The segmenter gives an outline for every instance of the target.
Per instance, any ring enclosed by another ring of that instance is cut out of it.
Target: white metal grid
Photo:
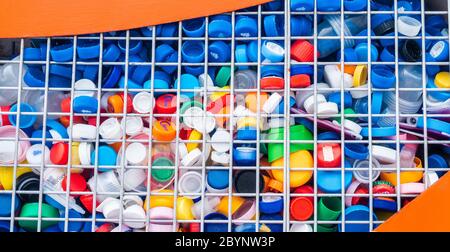
[[[312,65],[312,63],[292,63],[290,57],[291,42],[299,39],[313,40],[316,49],[318,40],[339,39],[342,45],[346,39],[368,39],[369,49],[373,39],[380,39],[381,37],[371,35],[369,31],[368,36],[360,36],[344,37],[343,32],[344,14],[367,14],[367,28],[370,31],[372,14],[394,14],[396,20],[399,14],[421,14],[422,31],[420,36],[411,38],[398,35],[396,23],[394,36],[383,36],[382,38],[395,39],[395,61],[396,85],[395,88],[383,90],[373,88],[368,84],[368,91],[370,95],[372,91],[394,91],[398,100],[400,90],[423,91],[423,114],[405,115],[399,114],[399,105],[396,106],[395,120],[398,126],[402,116],[449,117],[445,114],[426,114],[426,104],[427,91],[425,78],[423,78],[423,88],[399,88],[398,69],[401,65],[423,65],[422,77],[426,75],[425,65],[439,65],[448,67],[448,62],[430,63],[426,62],[425,54],[422,54],[422,61],[417,63],[398,62],[399,39],[422,39],[422,51],[425,51],[425,39],[449,39],[449,37],[427,37],[425,34],[425,17],[431,14],[446,15],[448,18],[449,10],[425,11],[428,1],[421,0],[421,11],[403,13],[397,10],[397,1],[394,1],[394,11],[372,11],[368,0],[368,11],[350,12],[344,10],[343,0],[341,0],[341,12],[319,12],[316,6],[313,12],[295,12],[290,10],[290,0],[284,1],[283,11],[266,11],[259,5],[256,11],[242,11],[231,12],[232,28],[234,26],[236,17],[240,15],[258,16],[258,36],[252,38],[235,37],[234,28],[231,38],[208,38],[209,17],[206,18],[206,36],[199,38],[184,37],[181,29],[182,22],[178,22],[178,37],[164,38],[156,36],[155,29],[152,31],[152,37],[133,37],[130,31],[126,31],[124,36],[112,36],[111,34],[98,34],[93,36],[73,36],[73,37],[43,38],[47,46],[45,61],[24,61],[23,54],[26,43],[29,41],[25,39],[20,39],[19,60],[0,59],[0,64],[12,63],[19,64],[19,76],[23,76],[24,64],[45,64],[45,88],[24,87],[20,77],[17,87],[0,87],[0,89],[12,89],[18,91],[17,103],[21,102],[22,93],[24,90],[45,91],[44,112],[20,112],[20,105],[16,113],[18,115],[34,114],[43,117],[43,127],[46,128],[47,115],[70,116],[70,129],[72,129],[74,113],[48,112],[48,105],[52,97],[48,97],[48,91],[59,90],[74,94],[75,70],[79,66],[99,65],[98,83],[101,83],[103,78],[102,66],[124,65],[125,88],[102,88],[100,84],[95,91],[100,109],[100,99],[103,92],[123,92],[126,98],[130,90],[128,87],[128,66],[145,65],[151,66],[151,80],[154,80],[155,66],[177,66],[176,75],[178,80],[183,72],[182,66],[204,66],[204,73],[208,74],[208,66],[229,66],[234,70],[235,66],[250,66],[256,68],[258,87],[256,89],[235,89],[234,71],[231,71],[230,90],[220,90],[231,94],[231,97],[238,93],[257,92],[257,104],[260,102],[261,89],[259,87],[261,66],[268,64],[261,62],[261,55],[258,53],[258,61],[256,63],[236,63],[234,54],[236,42],[254,40],[258,42],[258,52],[261,50],[261,40],[269,39],[283,41],[285,50],[284,63],[269,63],[270,65],[283,65],[284,69],[285,88],[284,93],[285,115],[262,115],[258,105],[256,113],[258,122],[261,117],[284,117],[284,140],[262,140],[258,124],[256,143],[284,143],[284,156],[288,157],[290,153],[290,143],[313,143],[316,151],[318,143],[337,143],[344,144],[344,132],[341,131],[341,140],[318,140],[317,114],[293,114],[289,110],[290,91],[298,91],[300,89],[290,88],[290,66],[296,64]],[[228,190],[228,193],[210,193],[203,190],[200,196],[204,205],[204,199],[212,196],[228,196],[228,216],[231,216],[231,196],[251,197],[256,201],[256,207],[259,208],[260,195],[282,196],[284,199],[283,221],[261,220],[258,210],[254,220],[233,220],[231,217],[226,222],[229,231],[232,230],[232,223],[255,223],[257,228],[260,224],[283,224],[283,230],[288,231],[292,223],[312,223],[315,232],[318,224],[361,223],[360,221],[346,221],[344,214],[340,221],[320,221],[317,219],[317,205],[320,197],[341,197],[341,209],[343,213],[345,209],[344,201],[347,196],[354,196],[354,194],[346,194],[343,188],[339,194],[319,193],[317,188],[317,171],[325,168],[318,168],[316,155],[314,155],[314,168],[287,168],[291,166],[288,158],[284,160],[284,166],[278,168],[284,170],[284,193],[262,193],[259,191],[259,179],[260,170],[272,170],[277,168],[262,166],[258,158],[255,167],[232,166],[232,160],[228,166],[230,189],[233,184],[233,170],[256,170],[256,194],[239,194]],[[302,194],[301,196],[314,196],[314,214],[313,219],[306,221],[291,220],[289,211],[291,197],[299,195],[289,191],[289,170],[313,170],[313,180],[314,194]],[[79,40],[98,40],[100,44],[100,56],[98,62],[77,61],[76,50],[73,52],[73,62],[50,62],[50,50],[53,40],[73,40],[75,49]],[[436,144],[450,144],[448,140],[427,140],[427,122],[424,120],[424,140],[373,140],[371,135],[372,116],[382,116],[373,114],[369,105],[368,114],[346,115],[345,117],[368,116],[369,140],[346,140],[347,142],[368,144],[370,150],[373,143],[395,144],[397,150],[397,175],[400,173],[400,144],[417,143],[423,147],[424,172],[426,173],[430,167],[428,167],[428,148]],[[13,189],[0,191],[0,193],[13,194],[14,196],[16,193],[39,194],[39,203],[42,203],[44,194],[64,194],[69,204],[69,195],[93,195],[95,202],[97,195],[118,195],[121,201],[125,195],[137,195],[150,199],[153,195],[171,195],[171,194],[150,191],[148,186],[146,193],[125,192],[123,187],[119,193],[102,193],[95,190],[93,192],[57,192],[43,191],[43,176],[40,176],[40,191],[16,191],[16,181],[13,181]],[[291,118],[314,117],[314,141],[290,140],[288,129]],[[67,169],[67,186],[70,187],[70,171],[73,168],[94,169],[94,178],[97,179],[99,166],[98,166],[98,146],[106,141],[100,138],[98,133],[95,141],[96,156],[95,166],[66,165],[44,165],[44,158],[41,165],[19,164],[17,160],[18,144],[16,144],[13,177],[15,177],[18,167],[34,167],[42,171],[47,168],[62,167]],[[49,67],[52,63],[72,66],[72,88],[53,88],[48,86],[49,81]],[[205,42],[205,58],[203,63],[182,63],[181,47],[184,40],[201,40]],[[341,19],[341,37],[318,37],[318,15],[339,14]],[[126,113],[126,108],[122,114],[102,113],[99,111],[96,114],[83,114],[83,116],[95,116],[98,126],[100,124],[100,116],[125,118],[131,116],[149,117],[149,128],[152,129],[153,117],[175,117],[177,135],[175,142],[178,145],[180,142],[189,142],[180,138],[180,114],[149,114],[145,115]],[[282,15],[284,17],[285,35],[283,37],[262,37],[262,19],[266,14]],[[231,43],[231,61],[228,63],[212,63],[208,61],[208,45],[211,41],[228,41]],[[178,174],[181,170],[201,170],[203,188],[205,185],[207,170],[225,169],[221,166],[208,166],[204,157],[201,167],[181,167],[179,153],[175,153],[175,167],[158,167],[158,169],[175,169],[174,209],[177,207],[176,197],[184,194],[177,192]],[[314,36],[290,36],[291,15],[313,15]],[[177,44],[178,61],[173,63],[160,63],[155,61],[155,47],[159,40],[172,40]],[[105,41],[125,40],[127,48],[124,60],[120,62],[103,62],[103,46]],[[129,45],[132,40],[144,40],[152,56],[150,62],[129,62]],[[368,197],[370,211],[370,227],[383,222],[373,220],[372,200],[374,196],[396,197],[398,211],[402,207],[401,198],[414,197],[417,195],[395,193],[391,195],[373,195],[372,186],[369,186],[369,194],[358,194],[358,196]],[[150,220],[147,212],[147,227],[150,222],[173,222],[173,231],[176,231],[176,223],[223,223],[223,221],[204,220],[203,206],[200,220],[178,220],[174,215],[172,220]],[[45,218],[45,220],[64,221],[64,231],[68,230],[69,221],[91,222],[93,231],[98,220],[94,213],[93,218],[74,219],[68,218],[69,207],[66,207],[64,218]],[[10,231],[13,231],[16,220],[38,220],[38,231],[40,231],[43,218],[41,215],[43,210],[39,207],[39,216],[36,218],[19,217],[13,210],[10,217],[0,217],[0,220],[10,221]],[[148,182],[151,180],[152,162],[149,160],[147,166],[130,166],[122,158],[122,163],[114,166],[123,173],[126,169],[146,169]],[[320,62],[316,55],[314,58],[314,83],[318,83],[318,70],[326,64],[340,64],[343,70],[344,62]],[[145,141],[141,140],[126,139],[125,130],[121,139],[116,140],[122,142],[122,146],[132,142],[147,142],[150,150],[155,143],[160,143],[152,138],[149,131],[149,139]],[[43,138],[20,138],[16,128],[16,138],[0,140],[12,140],[18,143],[20,140],[40,141],[44,145],[48,141],[56,140],[43,135]],[[368,64],[368,79],[370,84],[371,65],[387,64],[385,62],[371,62],[371,54],[368,53],[368,62],[353,62],[345,64]],[[234,100],[231,98],[231,107],[228,115],[219,115],[219,117],[227,117],[230,121],[230,132],[233,132],[233,121],[238,119],[233,116]],[[124,225],[123,208],[120,213],[119,219],[106,219],[100,221],[118,223],[119,229]],[[207,104],[207,97],[212,91],[205,86],[200,91],[204,98],[202,102],[205,108]],[[255,143],[255,141],[238,141],[233,139],[230,143],[230,156],[232,156],[234,143]],[[158,90],[158,92],[175,92],[180,97],[180,84],[177,89]],[[372,167],[372,155],[369,155],[369,178],[375,169]],[[315,86],[301,90],[312,89],[315,99],[320,90]],[[342,101],[344,100],[343,82],[340,89],[329,89],[334,91],[340,91]],[[212,142],[204,137],[199,142],[204,146]],[[341,169],[341,187],[344,188],[344,169]],[[70,134],[69,139],[62,139],[72,145],[73,137]],[[151,83],[150,93],[155,94],[154,83]],[[133,89],[132,92],[149,91],[145,89]],[[177,112],[180,108],[180,99],[177,99]],[[126,148],[121,148],[121,155],[124,157]],[[257,153],[260,152],[260,145],[256,144]],[[69,147],[69,160],[73,157]],[[371,104],[371,95],[368,96],[368,103]],[[127,107],[127,99],[124,99],[124,107]],[[343,122],[344,114],[338,114]],[[20,116],[17,117],[17,124],[20,124]],[[343,111],[344,105],[341,103],[340,111]],[[1,112],[1,114],[12,114],[12,112]],[[15,197],[12,198],[12,206],[14,206]],[[401,132],[397,125],[397,135]],[[202,148],[203,156],[205,155],[205,148]],[[344,159],[342,159],[341,166],[344,167]],[[345,48],[341,47],[341,56]],[[184,89],[183,92],[195,91]],[[148,209],[151,201],[147,200]],[[341,154],[344,156],[344,151],[342,147]],[[347,168],[351,172],[354,168]],[[341,225],[345,232],[345,225]],[[123,175],[121,183],[123,185]]]

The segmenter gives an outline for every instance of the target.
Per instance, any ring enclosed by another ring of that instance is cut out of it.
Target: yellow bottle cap
[[[237,129],[247,127],[257,127],[257,118],[253,117],[242,117],[237,120]],[[261,120],[260,123],[260,128],[263,128],[263,124]]]
[[[150,195],[150,208],[157,207],[166,207],[173,208],[174,206],[174,198],[173,193],[174,194],[173,190],[166,189],[158,191],[160,193],[166,193],[171,194],[173,195]],[[144,203],[144,207],[147,211],[148,210],[147,206],[147,202],[148,198],[147,197]]]
[[[314,164],[313,158],[309,151],[305,150],[300,150],[290,154],[290,168],[313,168]],[[298,187],[305,184],[309,181],[313,174],[313,170],[304,170],[306,171],[299,170],[294,171],[290,171],[290,187]],[[272,174],[275,179],[281,182],[284,182],[284,177],[283,170],[278,169],[276,170],[272,170]],[[284,157],[274,161],[271,165],[273,167],[284,167]]]
[[[79,153],[79,142],[72,142],[71,159],[71,164],[74,165],[80,165],[81,163]],[[77,168],[71,167],[71,172],[74,173],[79,173],[83,172],[83,169],[81,168]]]
[[[401,172],[400,173],[400,184],[410,183],[417,182],[421,180],[423,176],[423,171],[416,171],[418,172],[412,171],[403,171]],[[397,174],[396,170],[391,172],[381,172],[381,176],[380,174],[381,179],[390,182],[393,186],[397,186]],[[416,157],[415,156],[414,161],[416,168],[420,169],[423,168],[422,165],[420,158]]]
[[[435,81],[435,83],[436,87],[441,88],[450,88],[450,73],[448,72],[441,72],[437,74],[434,81]]]
[[[0,167],[0,184],[3,186],[4,190],[12,190],[13,184],[14,167]],[[32,172],[32,170],[30,168],[26,167],[17,167],[16,174],[16,178],[23,174],[28,172]]]
[[[367,82],[367,74],[368,76],[367,70],[367,66],[365,65],[359,65],[355,68],[353,76],[353,87],[357,87],[363,85]]]
[[[218,92],[214,92],[210,95],[210,99],[212,103],[213,102],[218,99],[227,94],[229,94],[229,92],[224,91],[220,92],[222,91],[216,91]],[[225,86],[219,89],[225,90],[229,90],[230,88],[229,86]]]
[[[177,200],[177,209],[176,213],[178,221],[179,220],[191,220],[195,219],[193,214],[191,210],[194,204],[193,200],[189,198],[185,197],[178,197]]]
[[[257,92],[248,92],[245,98],[246,107],[250,110],[255,113],[257,112]],[[268,94],[264,92],[260,92],[260,111],[262,111],[263,106],[269,97],[269,95]]]
[[[198,131],[194,129],[195,130],[192,130],[189,136],[188,140],[193,141],[201,140],[202,138],[202,134]],[[189,153],[191,151],[198,147],[200,143],[196,142],[192,142],[194,143],[187,143],[186,146]]]
[[[231,199],[231,214],[234,214],[242,205],[245,201],[243,198],[236,196],[232,196]],[[222,197],[217,207],[217,212],[221,213],[227,216],[228,216],[228,197]]]

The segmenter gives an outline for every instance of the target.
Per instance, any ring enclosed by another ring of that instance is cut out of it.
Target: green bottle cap
[[[154,179],[159,182],[166,182],[170,180],[173,177],[174,173],[174,169],[157,169],[153,168],[151,174]],[[165,157],[161,157],[156,159],[155,159],[152,164],[153,167],[162,166],[174,166],[174,163],[169,159]]]
[[[20,215],[20,217],[26,217],[37,218],[39,213],[39,203],[35,202],[33,203],[28,203],[23,205]],[[41,214],[42,218],[58,218],[59,216],[58,210],[54,207],[45,203],[41,203]],[[21,227],[28,231],[37,231],[38,221],[36,220],[19,220],[18,223]],[[57,221],[43,220],[41,222],[41,229],[45,229],[49,227],[58,223]]]
[[[303,125],[294,125],[290,127],[290,140],[313,140],[313,136],[311,132]],[[272,162],[284,156],[284,143],[268,143],[268,161]],[[313,143],[291,143],[290,146],[290,153],[295,152],[301,150],[313,150],[314,148]],[[284,128],[276,128],[269,131],[268,140],[284,140]]]
[[[231,67],[227,66],[222,66],[224,67],[221,67],[216,76],[215,81],[216,85],[220,87],[223,87],[227,85],[231,77]]]

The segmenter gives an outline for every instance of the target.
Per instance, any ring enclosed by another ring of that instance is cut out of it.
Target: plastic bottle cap
[[[255,193],[256,191],[256,171],[252,170],[246,170],[238,173],[234,178],[234,183],[235,189],[237,193]],[[259,174],[260,178],[259,179],[259,191],[261,192],[263,191],[265,186],[265,182],[263,177],[262,174]]]
[[[99,147],[98,148],[98,165],[101,166],[111,166],[116,165],[117,154],[113,148],[109,146],[104,145]],[[95,165],[96,156],[96,152],[94,149],[91,154],[91,165]]]
[[[122,207],[121,201],[118,199],[110,197],[108,197],[98,206],[96,210],[100,212],[102,212],[106,219],[118,219],[120,214],[120,211]]]
[[[174,166],[174,163],[169,159],[165,157],[161,157],[156,159],[152,162],[153,169],[151,174],[154,179],[159,182],[166,182],[172,179],[175,172],[174,169],[159,169],[155,167],[162,166]]]
[[[11,208],[12,208],[14,212],[15,212],[20,208],[21,204],[20,200],[17,197],[15,200],[13,209],[12,206],[12,194],[0,194],[0,216],[3,217],[9,217],[11,214]]]
[[[43,160],[45,164],[51,163],[50,162],[50,152],[49,148],[45,145],[39,144],[33,144],[27,151],[26,155],[26,159],[29,164],[40,164]],[[43,154],[44,152],[44,159],[42,159]]]
[[[142,132],[144,128],[142,117],[135,116],[137,117],[126,117],[126,119],[121,121],[122,125],[122,128],[125,128],[125,133],[130,136],[133,136],[138,134]]]
[[[290,212],[292,217],[296,220],[303,221],[308,219],[312,216],[314,209],[313,210],[314,207],[312,202],[309,198],[305,197],[295,197],[295,198],[291,200],[290,207]]]
[[[198,148],[196,148],[188,153],[187,155],[182,158],[181,162],[183,166],[188,166],[186,167],[192,166],[197,163],[200,159],[202,155],[202,151]]]
[[[211,160],[214,162],[225,166],[229,164],[230,160],[230,155],[227,153],[215,151],[212,151],[211,156]]]
[[[126,159],[130,165],[146,165],[148,151],[146,146],[144,144],[137,142],[136,142],[129,144],[126,148],[125,156],[126,154]]]
[[[331,168],[340,166],[341,162],[341,148],[339,144],[333,143],[319,143],[317,146],[317,160],[318,166],[322,168],[325,167],[329,167]]]
[[[337,66],[338,65],[325,65],[324,70],[324,78],[325,82],[329,84],[331,88],[340,88],[342,84],[341,84],[343,81],[344,88],[349,88],[353,86],[353,76],[349,74],[345,73],[341,73],[341,72]]]
[[[298,223],[293,223],[289,231],[290,232],[313,232],[313,229],[311,225],[310,224]]]
[[[159,96],[156,100],[155,109],[155,113],[164,114],[172,114],[176,112],[177,106],[177,99],[176,95],[172,94],[165,94],[161,96]]]
[[[368,76],[367,70],[367,66],[365,65],[358,65],[355,69],[353,76],[353,87],[359,87],[362,85],[366,84],[367,80],[367,74]]]
[[[138,92],[134,97],[132,101],[132,105],[134,109],[135,112],[143,114],[147,114],[151,112],[152,112],[156,105],[154,104],[156,103],[153,96],[150,93],[146,92]]]
[[[229,187],[229,180],[228,182],[229,176],[229,171],[227,170],[209,170],[207,176],[207,182],[209,186],[210,187],[214,189],[221,190],[223,190]]]
[[[37,119],[37,115],[25,115],[22,113],[31,112],[36,112],[34,107],[26,103],[21,103],[20,106],[20,123],[19,127],[22,129],[27,128],[33,126]],[[17,122],[17,115],[15,114],[11,114],[8,116],[9,120],[13,126],[16,126]],[[17,113],[18,108],[18,104],[14,104],[10,109],[9,111],[11,112],[15,112]]]
[[[68,160],[68,154],[69,148],[67,143],[59,142],[55,144],[54,144],[51,149],[50,152],[50,160],[51,160],[53,164],[62,165],[63,165],[67,164]]]
[[[171,122],[163,120],[162,121],[158,120],[154,122],[152,130],[152,135],[155,140],[164,141],[171,141],[176,137],[176,133],[175,124]]]
[[[283,98],[280,94],[275,92],[267,99],[263,105],[262,110],[267,113],[269,114],[273,112],[275,109],[280,103]]]
[[[372,154],[373,158],[374,158],[382,164],[391,164],[396,162],[396,150],[384,146],[378,145],[372,145]]]
[[[196,117],[198,118],[193,119],[193,125],[196,130],[203,133],[203,132],[208,133],[212,132],[215,128],[216,124],[216,120],[212,113],[208,112],[206,112],[205,116],[203,116],[203,112],[201,117]]]
[[[212,148],[218,152],[227,152],[230,148],[231,135],[230,134],[227,130],[220,128],[218,128],[215,132],[211,138],[212,146]]]
[[[73,97],[85,96],[94,97],[96,93],[96,85],[91,80],[87,79],[80,79],[74,83],[74,93]]]
[[[195,171],[190,171],[185,173],[180,177],[180,178],[178,182],[178,189],[180,193],[193,194],[199,194],[203,191],[202,184],[202,175],[199,173]],[[201,195],[185,195],[185,197],[192,198],[196,198],[200,196]]]
[[[83,165],[90,165],[91,163],[90,156],[92,151],[93,145],[93,144],[86,142],[81,142],[78,148],[78,154],[80,159],[80,163]]]
[[[87,186],[86,180],[85,179],[82,175],[75,173],[71,173],[70,176],[70,192],[83,192],[86,190]],[[66,175],[61,182],[61,186],[64,191],[66,191],[67,187],[67,175]]]
[[[356,179],[357,180],[361,183],[366,184],[368,184],[376,180],[380,175],[380,170],[375,170],[381,166],[377,160],[373,158],[372,161],[372,178],[369,177],[370,174],[369,169],[369,160],[358,160],[354,162],[353,167],[358,169],[353,171],[353,174]]]
[[[277,43],[270,41],[265,40],[267,41],[264,41],[261,47],[261,52],[264,57],[272,62],[280,62],[284,59],[284,55],[285,51],[283,47]]]
[[[316,104],[317,102],[317,107],[319,107],[321,103],[325,103],[327,101],[324,95],[320,94],[315,95],[317,96],[312,95],[305,100],[303,104],[303,106],[305,110],[308,114],[315,114]]]
[[[83,124],[77,123],[79,124],[74,124],[72,127],[72,131],[68,133],[70,134],[71,133],[73,138],[76,139],[96,140],[97,131],[97,127],[87,124]],[[68,128],[68,131],[70,131],[70,128]],[[49,132],[52,133],[52,131]]]
[[[398,31],[399,33],[409,37],[413,37],[418,35],[421,29],[421,22],[418,20],[412,17],[404,15],[402,15],[398,17]]]
[[[434,82],[436,86],[436,87],[441,88],[450,88],[450,73],[448,72],[440,72],[435,76],[435,80]]]
[[[25,217],[38,218],[40,212],[41,218],[58,218],[59,214],[57,209],[45,203],[40,204],[38,203],[28,203],[23,205],[20,213],[20,217]],[[18,223],[21,227],[28,231],[33,231],[33,232],[37,231],[37,227],[38,223],[36,220],[19,220]],[[45,229],[57,223],[56,221],[42,220],[41,223],[41,229]],[[38,210],[41,209],[41,211]]]
[[[312,156],[309,151],[305,150],[300,150],[290,154],[290,168],[312,168],[314,164]],[[306,170],[302,171],[299,170],[295,171],[290,171],[290,187],[298,187],[304,184],[309,181],[312,176],[313,172],[312,170]],[[282,183],[284,180],[284,175],[283,170],[278,169],[271,171],[274,178]],[[284,158],[280,158],[271,163],[271,167],[284,167]]]
[[[194,121],[199,120],[200,120],[204,112],[203,111],[200,107],[194,106],[188,108],[183,112],[182,110],[183,122],[187,127],[194,128]]]
[[[117,118],[113,117],[112,117],[102,122],[98,130],[100,135],[103,139],[121,139],[122,137],[122,128],[120,123]]]
[[[278,90],[284,89],[284,85],[285,83],[283,78],[282,77],[272,76],[266,76],[268,77],[261,78],[261,82],[260,85],[261,89],[265,89]],[[291,82],[291,87],[293,87],[292,84]]]
[[[32,172],[28,172],[21,175],[17,178],[16,186],[16,190],[19,191],[39,191],[40,185],[40,177]],[[18,194],[17,196],[19,197],[22,202],[36,202],[40,199],[38,194]]]
[[[128,169],[124,174],[124,189],[127,191],[140,191],[140,186],[144,183],[147,178],[147,173],[143,170],[145,169]]]
[[[309,42],[305,40],[298,40],[292,44],[291,49],[291,58],[300,62],[313,62],[314,60],[314,52],[315,50],[313,45]],[[317,52],[317,57],[319,57],[319,52]]]

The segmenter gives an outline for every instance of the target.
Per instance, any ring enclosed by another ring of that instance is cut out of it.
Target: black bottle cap
[[[234,182],[235,189],[237,193],[256,193],[256,171],[248,170],[246,171],[242,171],[238,173],[235,177]],[[262,192],[264,188],[264,179],[261,173],[260,175],[259,182],[259,186],[260,192]]]
[[[40,177],[32,172],[28,172],[28,173],[23,174],[17,178],[16,185],[16,190],[19,191],[39,191],[40,185]],[[34,202],[38,202],[39,200],[39,194],[17,193],[18,196],[22,202],[27,203]]]
[[[421,59],[422,55],[422,51],[419,44],[414,40],[406,40],[403,44],[400,52],[404,60],[408,62],[416,62]]]
[[[379,25],[373,29],[373,32],[378,36],[382,36],[384,35],[395,31],[395,23],[393,19],[389,19]]]

